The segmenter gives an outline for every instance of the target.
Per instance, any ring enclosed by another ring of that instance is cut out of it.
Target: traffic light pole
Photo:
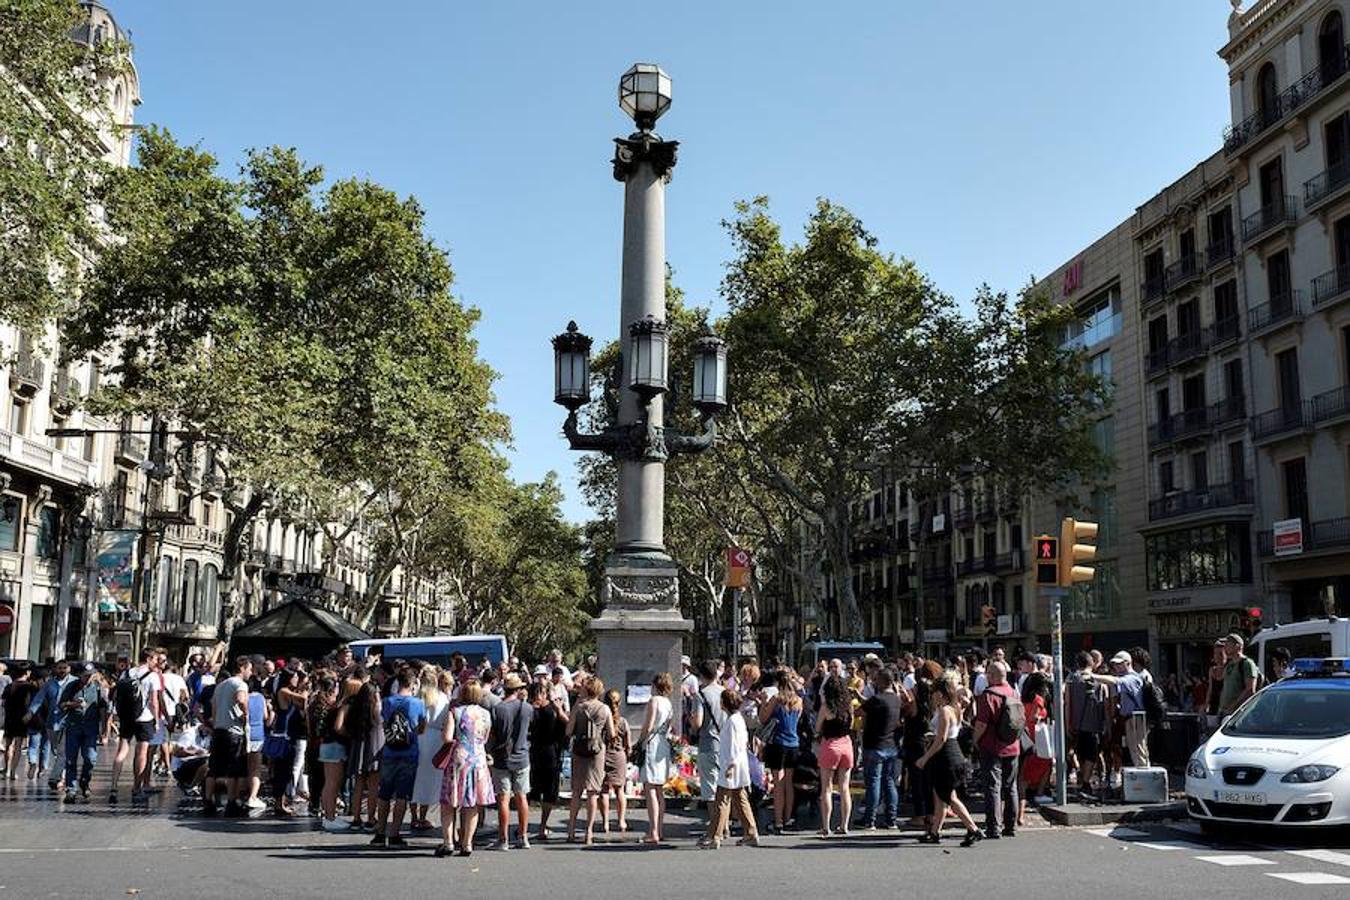
[[[1050,600],[1052,615],[1052,626],[1053,682],[1055,686],[1053,701],[1054,726],[1053,731],[1056,778],[1056,804],[1062,806],[1067,803],[1067,765],[1063,649],[1063,630],[1062,607],[1064,597],[1070,592],[1067,588],[1055,587],[1041,587],[1041,594]]]

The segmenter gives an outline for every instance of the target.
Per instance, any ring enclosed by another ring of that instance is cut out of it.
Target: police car
[[[1185,788],[1189,813],[1208,831],[1223,823],[1262,824],[1297,827],[1344,825],[1350,822],[1350,659],[1295,659],[1291,676],[1267,687],[1251,698],[1188,760]]]

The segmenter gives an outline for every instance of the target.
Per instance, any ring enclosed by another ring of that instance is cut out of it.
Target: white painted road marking
[[[1166,851],[1176,850],[1209,851],[1214,849],[1212,847],[1181,840],[1169,840],[1167,841],[1150,842],[1134,841],[1129,843],[1151,849]]]
[[[1242,854],[1224,854],[1226,855],[1203,856],[1195,857],[1199,860],[1223,866],[1251,866],[1276,865],[1273,861],[1254,856]]]
[[[1346,866],[1350,866],[1350,853],[1319,849],[1317,850],[1307,850],[1287,851],[1292,855],[1323,862]]]
[[[1344,876],[1327,873],[1312,872],[1308,873],[1277,873],[1267,872],[1267,876],[1295,883],[1309,885],[1327,885],[1350,884],[1350,879]]]

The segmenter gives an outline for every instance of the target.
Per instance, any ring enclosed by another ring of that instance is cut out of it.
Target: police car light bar
[[[1300,658],[1292,661],[1291,667],[1294,672],[1307,675],[1314,674],[1325,674],[1350,673],[1350,659],[1344,658]]]

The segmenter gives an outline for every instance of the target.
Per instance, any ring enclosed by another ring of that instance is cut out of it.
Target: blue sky
[[[1217,148],[1228,113],[1226,70],[1215,52],[1225,39],[1229,5],[1221,0],[1098,0],[825,2],[821,0],[647,3],[390,0],[384,3],[296,0],[105,0],[135,42],[143,102],[137,120],[167,126],[182,140],[202,143],[233,168],[245,147],[293,145],[332,176],[366,176],[422,200],[434,238],[449,251],[462,299],[482,310],[481,352],[500,374],[497,398],[514,425],[513,469],[522,480],[559,470],[572,493],[566,511],[579,521],[588,515],[574,489],[574,459],[560,435],[561,410],[551,404],[551,337],[572,318],[600,341],[616,331],[622,188],[610,175],[611,138],[631,131],[615,103],[617,78],[634,61],[658,61],[673,77],[674,103],[658,130],[683,144],[667,197],[668,257],[690,300],[714,306],[729,246],[720,225],[736,200],[767,194],[788,235],[796,235],[818,196],[852,208],[888,251],[914,259],[944,291],[964,299],[982,282],[1010,291],[1054,267],[1133,212],[1135,207]]]

